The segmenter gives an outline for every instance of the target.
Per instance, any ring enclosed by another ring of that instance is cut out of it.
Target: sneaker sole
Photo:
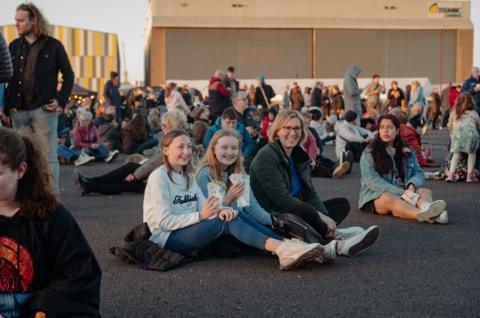
[[[432,201],[430,208],[426,211],[422,213],[418,213],[417,216],[417,220],[420,222],[424,222],[436,217],[438,217],[446,208],[446,203],[442,200],[438,200],[433,202]]]
[[[379,227],[373,227],[373,229],[367,229],[366,232],[367,232],[363,239],[359,242],[351,247],[350,248],[347,255],[351,257],[355,256],[364,251],[374,244],[378,238],[380,233],[380,231]]]
[[[324,252],[323,246],[320,245],[313,248],[309,251],[305,253],[298,258],[294,260],[287,264],[280,265],[280,270],[284,271],[289,270],[295,267],[298,267],[303,265],[305,261],[312,259],[313,260],[321,256]]]

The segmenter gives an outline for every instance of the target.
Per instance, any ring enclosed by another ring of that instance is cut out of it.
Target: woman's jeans
[[[4,294],[0,294],[0,316],[4,318],[21,318],[21,305],[25,303],[29,299],[30,294],[26,293],[8,293]]]
[[[226,235],[231,235],[244,244],[261,250],[265,250],[265,243],[268,238],[274,238],[281,241],[284,238],[263,226],[243,213],[240,213],[232,222],[224,222],[218,218],[205,220],[193,225],[172,232],[169,237],[165,245],[165,249],[173,251],[183,255],[189,254],[196,250],[207,246],[219,238]]]
[[[144,150],[152,148],[158,145],[159,141],[157,139],[153,138],[149,138],[144,142],[136,146],[135,151],[136,153],[143,154],[143,152]]]
[[[111,195],[126,192],[143,193],[145,188],[145,183],[140,180],[136,180],[129,182],[124,179],[129,175],[135,172],[135,171],[140,165],[136,163],[127,163],[103,175],[97,177],[89,178],[85,185],[87,192],[105,194]]]
[[[289,213],[294,214],[300,217],[311,226],[324,238],[328,231],[328,227],[321,219],[318,211],[310,204],[305,202],[301,202],[292,210],[282,210],[278,212],[283,213]],[[328,211],[327,216],[334,220],[337,225],[341,223],[345,219],[348,214],[350,210],[350,205],[348,200],[344,198],[334,198],[329,200],[323,201]],[[322,244],[328,243],[327,239]]]
[[[76,159],[80,156],[80,152],[78,151],[73,150],[69,148],[64,145],[58,145],[57,152],[58,157],[65,160],[69,162],[74,159]]]
[[[96,149],[83,149],[83,150],[87,155],[95,157],[96,160],[99,161],[103,161],[108,157],[110,152],[109,151],[106,146],[102,143],[98,143],[99,145],[100,146]]]

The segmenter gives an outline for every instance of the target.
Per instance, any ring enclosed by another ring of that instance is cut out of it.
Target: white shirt
[[[164,248],[169,236],[172,231],[178,230],[200,222],[199,213],[205,202],[205,198],[192,175],[192,184],[189,189],[185,189],[185,178],[180,174],[172,171],[172,177],[173,181],[168,177],[166,165],[162,165],[150,174],[145,191],[143,206],[143,221],[147,223],[152,234],[150,240]]]

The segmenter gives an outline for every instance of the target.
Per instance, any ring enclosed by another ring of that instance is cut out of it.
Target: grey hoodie
[[[343,89],[344,98],[345,106],[345,112],[351,110],[356,112],[360,117],[362,114],[361,100],[361,96],[362,90],[358,86],[357,79],[359,75],[362,70],[359,66],[355,65],[351,65],[348,70],[344,78]]]

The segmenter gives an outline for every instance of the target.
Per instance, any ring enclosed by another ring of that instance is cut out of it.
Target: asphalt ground
[[[142,222],[142,195],[126,194],[111,196],[92,195],[81,197],[76,190],[72,176],[74,166],[61,166],[61,201],[72,212],[90,243],[103,271],[101,294],[101,314],[106,317],[480,317],[480,184],[448,184],[443,181],[428,181],[426,186],[433,190],[434,197],[447,201],[450,225],[425,224],[397,219],[390,216],[378,216],[359,211],[357,207],[360,173],[358,164],[354,164],[352,174],[336,180],[315,178],[314,183],[321,198],[347,197],[354,207],[342,226],[357,225],[365,227],[375,224],[381,227],[381,235],[375,246],[354,258],[338,257],[334,264],[310,264],[304,269],[280,272],[276,257],[258,253],[243,254],[235,259],[211,259],[192,263],[167,272],[145,271],[133,265],[124,264],[109,253],[108,249],[113,246],[121,246],[124,235],[134,226]],[[442,162],[447,153],[448,136],[446,130],[428,132],[424,139],[432,146],[437,162]],[[95,163],[81,168],[86,175],[95,175],[106,172],[123,163],[125,156],[120,156],[113,164]],[[333,159],[334,146],[327,146],[326,154]]]

